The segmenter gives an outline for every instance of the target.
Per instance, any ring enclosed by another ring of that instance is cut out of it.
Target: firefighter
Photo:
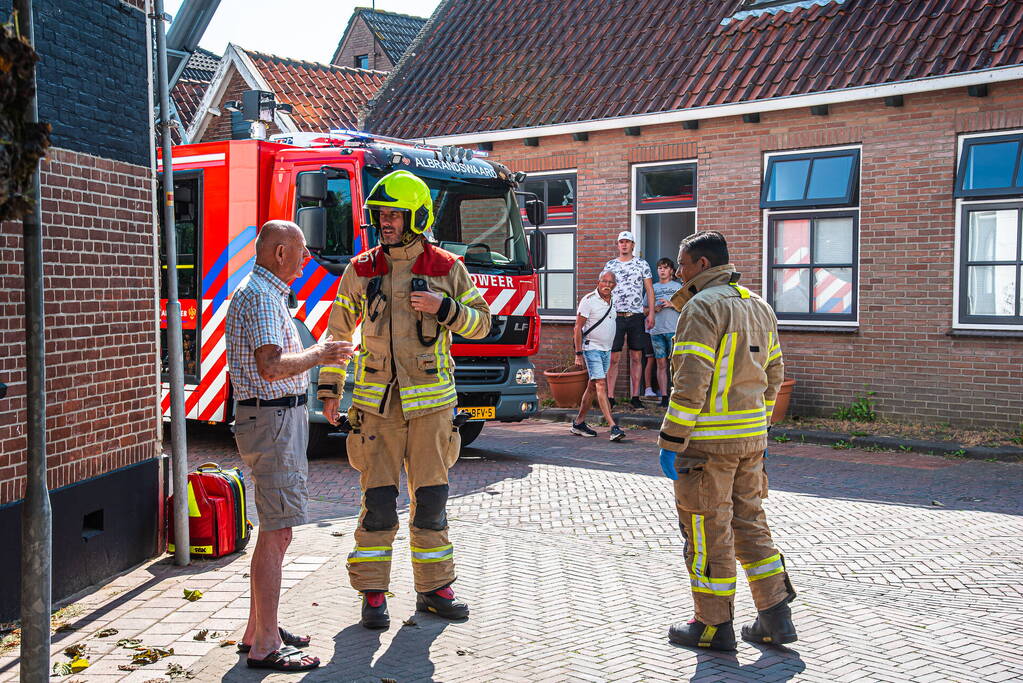
[[[399,526],[396,505],[400,472],[404,464],[410,498],[410,543],[418,609],[451,619],[467,618],[469,605],[455,598],[451,585],[456,577],[446,515],[449,469],[459,456],[460,438],[453,418],[457,399],[450,348],[452,332],[471,340],[486,337],[492,324],[488,305],[474,286],[463,263],[450,253],[429,243],[422,235],[434,224],[433,205],[427,184],[408,171],[394,171],[379,180],[364,203],[381,244],[354,258],[343,274],[329,320],[329,331],[335,340],[350,340],[361,322],[361,346],[354,359],[354,393],[347,417],[351,430],[347,438],[348,461],[361,473],[362,508],[347,566],[352,586],[362,594],[362,626],[378,630],[390,626],[385,594],[389,587],[393,540]],[[344,385],[345,367],[325,367],[320,370],[318,389],[325,417],[333,424],[339,424],[338,404]]]
[[[775,312],[759,297],[737,283],[739,275],[729,261],[726,240],[719,232],[702,231],[684,239],[679,247],[679,273],[684,285],[670,300],[680,312],[672,355],[673,388],[658,440],[662,470],[674,483],[680,526],[685,538],[685,554],[696,617],[670,626],[668,639],[677,644],[719,650],[735,650],[733,623],[737,557],[744,569],[758,613],[756,621],[741,628],[742,638],[755,643],[783,644],[797,640],[789,604],[795,596],[782,556],[772,541],[761,499],[767,496],[768,485],[764,462],[769,421],[784,372]]]

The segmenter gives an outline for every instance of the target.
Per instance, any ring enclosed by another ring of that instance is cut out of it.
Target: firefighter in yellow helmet
[[[361,322],[361,345],[353,361],[354,391],[348,418],[352,429],[346,441],[349,461],[361,474],[362,508],[347,566],[352,586],[363,594],[361,625],[370,628],[385,628],[390,624],[385,595],[389,587],[393,540],[398,528],[396,505],[401,468],[405,467],[410,498],[410,546],[418,609],[453,619],[468,617],[469,605],[456,599],[450,586],[456,577],[446,515],[449,469],[459,456],[460,438],[453,420],[457,398],[450,349],[452,332],[472,340],[487,336],[491,327],[490,309],[471,281],[463,263],[450,253],[430,244],[422,235],[434,224],[433,204],[427,184],[408,171],[394,171],[379,180],[364,203],[381,244],[354,258],[343,274],[329,320],[329,332],[335,340],[350,340]],[[342,367],[322,367],[317,391],[327,420],[339,424],[338,407],[346,372]]]

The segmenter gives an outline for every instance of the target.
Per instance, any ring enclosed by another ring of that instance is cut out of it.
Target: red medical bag
[[[245,506],[245,488],[242,472],[237,468],[222,469],[215,463],[205,463],[188,475],[188,505],[190,553],[199,556],[215,558],[243,549],[250,539],[252,524],[247,520]],[[169,553],[174,551],[173,494],[168,500]]]

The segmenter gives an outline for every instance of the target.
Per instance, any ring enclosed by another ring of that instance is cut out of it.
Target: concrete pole
[[[21,651],[20,680],[24,683],[42,683],[50,677],[50,632],[52,553],[52,516],[47,483],[46,436],[45,356],[41,198],[39,169],[37,164],[33,177],[34,206],[32,211],[22,219],[23,233],[27,379],[26,384],[27,434],[26,492],[22,507],[21,580]],[[34,30],[32,0],[14,0],[13,6],[21,35],[34,47]],[[38,123],[38,98],[34,93],[26,118],[29,123]],[[36,72],[34,68],[31,76],[35,90]]]
[[[178,296],[176,232],[173,199],[174,182],[171,143],[170,96],[169,92],[164,4],[162,0],[154,0],[154,17],[156,32],[158,89],[161,117],[163,180],[164,237],[167,299],[166,311],[168,352],[170,376],[170,402],[172,457],[172,476],[174,499],[173,517],[175,544],[175,565],[186,566],[190,560],[189,522],[187,500],[187,453],[184,396],[184,364],[180,304]]]

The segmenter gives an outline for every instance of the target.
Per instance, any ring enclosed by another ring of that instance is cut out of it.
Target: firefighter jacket
[[[775,314],[765,301],[737,283],[739,275],[731,264],[706,269],[673,295],[672,302],[681,312],[677,325],[671,362],[672,374],[672,391],[658,441],[660,448],[682,453],[690,441],[698,442],[700,450],[713,453],[748,452],[765,449],[770,416],[784,375],[784,370]]]
[[[389,247],[387,251],[378,246],[354,258],[343,274],[327,327],[334,340],[350,341],[361,322],[361,342],[351,365],[355,376],[352,404],[359,409],[381,415],[386,401],[399,400],[405,419],[450,409],[457,399],[454,377],[454,365],[450,352],[452,332],[473,340],[489,335],[491,324],[489,307],[470,279],[464,264],[455,256],[418,238],[409,245]],[[413,277],[424,280],[430,290],[445,297],[440,309],[435,315],[414,311],[410,303]],[[346,368],[323,366],[319,373],[318,393],[319,399],[339,397],[344,387]]]

